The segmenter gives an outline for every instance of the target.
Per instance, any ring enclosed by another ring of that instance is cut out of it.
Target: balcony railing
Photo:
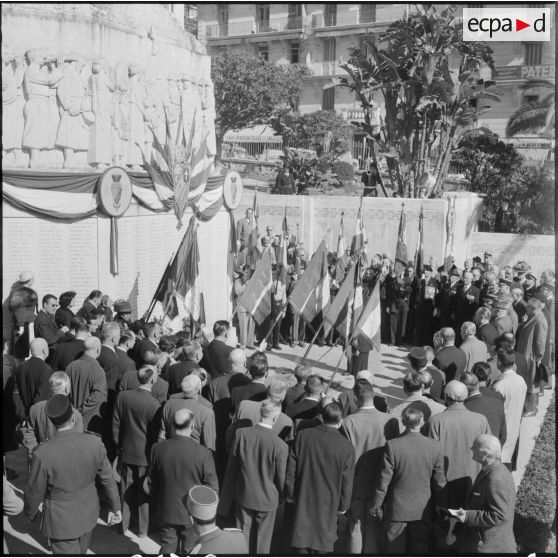
[[[335,17],[323,13],[313,14],[311,24],[314,29],[322,28],[324,29],[336,27],[376,23],[382,23],[391,22],[404,17],[404,8],[400,5],[394,5],[389,7],[385,5],[378,5],[375,11],[364,12],[360,10],[354,10],[342,13],[337,13]],[[411,8],[411,13],[415,13],[416,9]]]
[[[268,20],[260,21],[253,19],[247,21],[237,22],[231,22],[227,24],[200,24],[199,35],[200,39],[204,40],[225,37],[243,36],[255,34],[277,32],[282,32],[292,30],[294,31],[302,29],[303,21],[303,17],[286,17],[284,18],[271,18]]]

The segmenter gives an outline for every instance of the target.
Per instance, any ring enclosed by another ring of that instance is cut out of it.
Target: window
[[[323,58],[324,62],[328,62],[335,61],[336,57],[336,47],[335,38],[328,38],[324,39],[323,46]]]
[[[335,102],[335,87],[331,87],[322,91],[322,110],[334,110]]]
[[[324,24],[326,27],[335,26],[336,24],[337,6],[334,2],[325,4],[324,19]]]
[[[256,21],[257,27],[257,32],[266,32],[270,30],[270,23],[269,19],[270,13],[269,4],[259,3],[257,6],[257,14],[256,12],[257,17]]]
[[[524,65],[531,66],[536,65],[540,65],[542,62],[542,43],[524,43]]]
[[[375,21],[376,17],[376,5],[371,3],[364,3],[360,5],[360,18],[359,23],[371,23]]]
[[[229,10],[227,4],[218,4],[218,14],[219,36],[228,36],[228,28]]]
[[[258,45],[257,48],[257,56],[261,59],[267,61],[269,61],[269,46],[267,45]]]
[[[292,41],[289,46],[289,59],[291,64],[298,64],[300,59],[300,43],[297,41]]]
[[[289,3],[288,6],[288,26],[287,24],[288,29],[297,29],[302,28],[302,5],[297,3]]]
[[[365,35],[360,37],[359,42],[359,50],[366,56],[368,56],[370,48],[368,44],[366,44],[371,42],[373,44],[375,43],[374,38],[375,40],[375,35],[369,34],[371,35]]]

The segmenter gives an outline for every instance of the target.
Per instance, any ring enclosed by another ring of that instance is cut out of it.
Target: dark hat
[[[114,304],[114,308],[117,313],[131,313],[132,309],[130,303],[126,301],[121,301],[123,302],[118,302]]]
[[[501,277],[498,282],[499,284],[503,284],[508,286],[511,287],[512,282],[503,277]]]
[[[218,502],[219,500],[216,492],[208,486],[202,485],[196,485],[189,490],[187,501],[187,508],[190,514],[197,519],[202,520],[210,520],[216,517]]]
[[[432,266],[427,264],[423,266],[423,270],[432,272],[433,270]]]
[[[72,405],[68,396],[61,394],[55,394],[49,398],[46,404],[46,412],[47,416],[52,422],[56,426],[63,424],[69,420],[73,413]]]
[[[475,262],[480,262],[478,263],[482,262],[482,258],[480,256],[476,256],[474,257],[473,257],[472,261]]]
[[[536,275],[535,275],[532,273],[527,273],[526,276],[527,279],[531,279],[535,281],[537,280]]]
[[[425,350],[420,347],[413,347],[410,351],[407,356],[408,359],[414,367],[419,369],[424,367],[427,363],[427,359]]]
[[[460,277],[462,274],[461,270],[455,266],[453,266],[451,270],[451,275],[454,276]]]
[[[524,261],[520,261],[515,265],[513,269],[520,273],[525,273],[529,271],[530,271],[530,266]]]

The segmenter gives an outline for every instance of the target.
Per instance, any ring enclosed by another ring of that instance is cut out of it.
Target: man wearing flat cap
[[[210,486],[196,485],[189,490],[186,506],[199,539],[189,554],[195,555],[222,554],[229,555],[248,554],[248,548],[244,535],[240,529],[220,529],[216,524],[216,516],[219,499],[217,494]]]
[[[99,500],[96,484],[100,487],[109,506],[108,525],[114,525],[121,521],[120,504],[116,484],[101,438],[94,434],[77,432],[74,428],[75,417],[70,400],[66,395],[56,394],[49,399],[46,405],[46,414],[58,431],[55,437],[39,445],[34,451],[27,485],[25,490],[26,502],[26,515],[32,520],[36,517],[40,503],[44,504],[41,526],[42,533],[49,539],[53,554],[66,554],[77,555],[86,553],[99,515]]]

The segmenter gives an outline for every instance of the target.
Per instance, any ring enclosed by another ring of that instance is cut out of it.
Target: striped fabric
[[[408,261],[408,253],[406,239],[406,215],[403,208],[401,211],[397,243],[396,247],[395,264],[394,270],[397,275],[401,274],[406,268]]]
[[[270,248],[264,251],[252,276],[247,283],[245,289],[239,299],[238,305],[245,309],[254,319],[260,325],[271,315],[271,298],[272,280],[271,253]]]

